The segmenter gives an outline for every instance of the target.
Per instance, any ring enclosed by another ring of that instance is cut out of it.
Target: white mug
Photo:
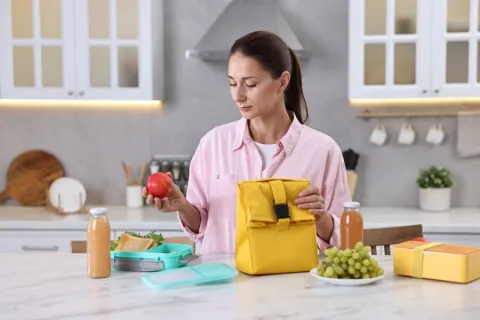
[[[387,132],[384,125],[380,124],[378,124],[374,129],[371,134],[369,140],[374,144],[380,146],[384,144],[387,138]]]
[[[398,138],[398,143],[406,145],[410,145],[414,142],[416,134],[413,128],[410,124],[407,123],[402,126]]]
[[[445,133],[441,124],[437,124],[433,125],[429,130],[426,137],[426,142],[427,142],[434,145],[440,145],[443,141],[445,137]]]
[[[130,208],[139,208],[143,206],[142,186],[138,185],[131,185],[126,187],[126,206]]]

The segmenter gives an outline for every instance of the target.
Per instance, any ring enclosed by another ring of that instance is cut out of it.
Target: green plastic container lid
[[[149,287],[157,289],[165,289],[175,287],[192,285],[222,283],[230,280],[234,278],[238,275],[238,271],[227,264],[221,263],[205,263],[207,264],[202,264],[184,267],[176,269],[166,270],[160,272],[148,273],[142,277],[142,281]]]

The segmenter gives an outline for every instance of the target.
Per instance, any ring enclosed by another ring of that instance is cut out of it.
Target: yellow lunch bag
[[[236,269],[241,272],[252,275],[289,273],[298,272],[306,272],[316,267],[318,260],[315,220],[314,216],[307,209],[300,209],[293,202],[301,191],[309,187],[310,181],[302,179],[270,179],[249,180],[237,183],[236,249],[235,256]]]

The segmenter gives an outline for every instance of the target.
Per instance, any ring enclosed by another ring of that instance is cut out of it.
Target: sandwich
[[[152,231],[146,234],[141,234],[134,232],[130,231],[126,231],[112,241],[111,251],[145,251],[162,244],[164,239],[162,234]],[[145,250],[137,250],[137,248],[141,249],[146,248]],[[153,239],[153,243],[149,241]],[[120,241],[122,243],[120,246]]]
[[[120,237],[118,244],[116,247],[115,251],[119,251],[140,252],[145,251],[151,249],[157,245],[155,241],[151,238],[145,238],[133,236],[127,233],[123,233]]]

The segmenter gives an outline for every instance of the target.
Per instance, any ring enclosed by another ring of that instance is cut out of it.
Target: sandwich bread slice
[[[155,241],[151,238],[143,238],[132,236],[124,232],[120,237],[118,245],[115,251],[120,251],[139,252],[148,250],[156,245]]]

